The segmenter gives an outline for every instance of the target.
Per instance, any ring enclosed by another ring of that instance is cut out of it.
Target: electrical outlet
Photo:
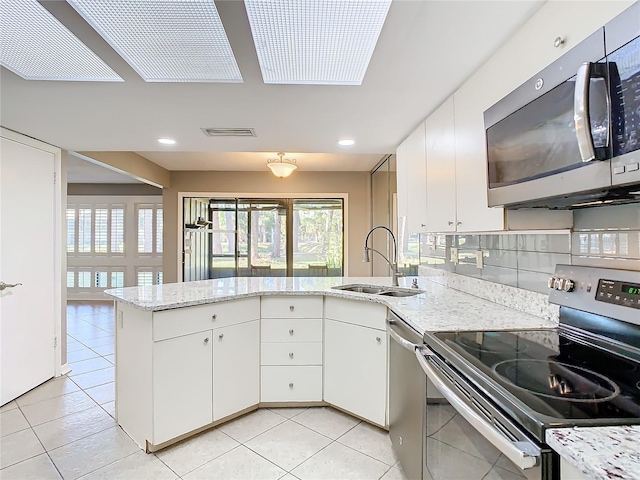
[[[458,248],[456,247],[452,247],[450,250],[450,261],[454,264],[458,264],[459,259],[458,254]]]
[[[476,253],[476,267],[480,269],[482,269],[484,266],[483,255],[483,251],[481,250],[477,250]]]

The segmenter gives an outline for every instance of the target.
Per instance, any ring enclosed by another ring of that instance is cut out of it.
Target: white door
[[[56,351],[54,344],[56,326],[55,275],[56,246],[55,235],[56,206],[54,184],[54,174],[56,166],[55,154],[9,139],[2,137],[0,147],[0,281],[6,284],[20,284],[14,287],[4,287],[0,292],[0,405],[3,405],[54,376],[56,369]]]

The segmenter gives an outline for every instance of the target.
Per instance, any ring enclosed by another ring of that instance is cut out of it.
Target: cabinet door
[[[212,422],[212,332],[211,330],[155,342],[153,348],[153,410],[154,424],[153,443],[157,445],[208,424]]]
[[[454,108],[453,97],[449,97],[426,121],[426,178],[427,232],[453,232],[456,228],[455,144],[454,123]]]
[[[325,325],[324,401],[332,404],[381,426],[386,426],[387,378],[387,332],[327,319]]]
[[[483,114],[483,107],[486,102],[482,95],[478,95],[478,90],[469,89],[466,84],[454,94],[455,128],[455,158],[457,226],[457,232],[504,230],[504,210],[500,208],[489,208],[487,198],[487,176],[486,145]]]
[[[408,174],[407,170],[408,166],[407,161],[407,140],[405,140],[396,148],[396,165],[397,173],[396,178],[397,186],[397,208],[398,224],[402,223],[401,219],[405,219],[407,215],[407,180]]]
[[[259,403],[260,363],[260,322],[257,320],[213,330],[214,345],[213,354],[213,415],[215,421]]]
[[[425,231],[426,227],[426,211],[427,207],[426,188],[426,180],[425,121],[419,125],[419,127],[407,138],[407,215],[408,233],[416,233]]]

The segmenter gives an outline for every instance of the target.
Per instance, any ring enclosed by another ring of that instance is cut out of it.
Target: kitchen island
[[[386,319],[388,308],[421,335],[427,331],[499,330],[554,328],[558,320],[531,315],[438,284],[421,277],[417,278],[420,290],[407,290],[416,295],[397,297],[351,292],[331,287],[349,285],[390,286],[390,278],[327,277],[311,278],[262,277],[258,278],[230,278],[152,286],[113,289],[105,292],[116,300],[116,410],[118,423],[146,451],[157,450],[188,436],[263,406],[330,405],[382,428],[388,428],[388,343]],[[401,287],[408,289],[413,279],[403,278]]]
[[[272,297],[276,304],[282,299],[312,299],[317,303],[321,298],[325,305],[332,299],[354,305],[359,320],[344,319],[344,328],[360,327],[361,331],[379,338],[386,328],[380,316],[388,308],[419,333],[441,331],[533,329],[557,327],[557,318],[541,318],[432,282],[426,277],[417,277],[421,293],[407,297],[387,297],[339,290],[331,287],[356,284],[390,286],[390,278],[354,277],[320,277],[316,278],[231,278],[153,286],[112,289],[106,293],[117,301],[118,325],[116,334],[121,345],[125,322],[122,311],[146,313],[150,329],[154,315],[163,312],[173,314],[187,309],[228,305],[233,302],[252,300],[256,302]],[[117,348],[117,399],[118,422],[146,451],[154,450],[264,405],[278,404],[291,405],[295,404],[320,405],[332,404],[316,392],[314,401],[261,402],[260,395],[260,368],[277,374],[278,368],[268,363],[282,363],[261,359],[256,350],[273,353],[278,343],[261,343],[258,324],[278,320],[266,318],[264,312],[257,311],[248,317],[242,328],[254,325],[253,345],[256,351],[249,355],[253,376],[241,378],[246,382],[249,377],[256,385],[250,386],[250,405],[220,419],[212,421],[172,438],[167,442],[152,443],[154,402],[153,372],[138,367],[152,356],[152,345],[163,341],[154,339],[151,329],[145,343],[134,343],[131,361],[121,357],[124,352]],[[589,449],[608,441],[611,427],[597,427],[586,429],[555,429],[546,438],[563,458],[563,462],[573,465],[592,478],[610,478],[611,462],[627,472],[623,478],[639,478],[640,464],[635,441],[619,442],[619,450],[612,453],[603,465],[602,455],[592,455]],[[326,359],[327,338],[321,335],[298,344],[284,343],[294,358],[306,350],[305,366],[292,366],[279,368],[300,369],[304,373],[320,370]],[[123,371],[133,374],[133,382],[142,385],[142,398],[121,395],[130,387],[122,384]],[[329,317],[326,309],[311,314],[317,320],[340,323]],[[351,407],[342,409],[383,427],[389,425],[355,413]],[[387,384],[387,358],[383,358],[380,368],[384,370],[381,383]],[[174,317],[167,325],[171,329],[182,323],[186,318]],[[575,435],[582,432],[600,440],[596,442]],[[410,287],[412,278],[400,279],[401,287]],[[376,342],[385,357],[387,353],[385,342]],[[326,367],[319,382],[327,384]],[[640,431],[634,426],[631,432],[637,440]],[[229,381],[234,385],[238,384],[235,374]],[[140,420],[148,426],[139,429]],[[214,388],[210,382],[204,390]],[[205,360],[213,363],[213,356]],[[367,304],[374,310],[365,310]],[[211,403],[204,406],[211,410]],[[241,364],[233,364],[242,370]],[[153,361],[148,367],[153,370]]]

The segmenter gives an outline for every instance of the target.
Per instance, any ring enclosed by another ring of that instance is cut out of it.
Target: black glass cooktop
[[[637,419],[640,424],[640,363],[595,347],[583,344],[573,340],[560,331],[541,330],[514,332],[473,332],[439,333],[434,334],[446,347],[458,354],[448,359],[455,368],[455,362],[451,358],[470,364],[481,372],[480,377],[488,378],[507,391],[534,412],[557,420],[606,419]]]

